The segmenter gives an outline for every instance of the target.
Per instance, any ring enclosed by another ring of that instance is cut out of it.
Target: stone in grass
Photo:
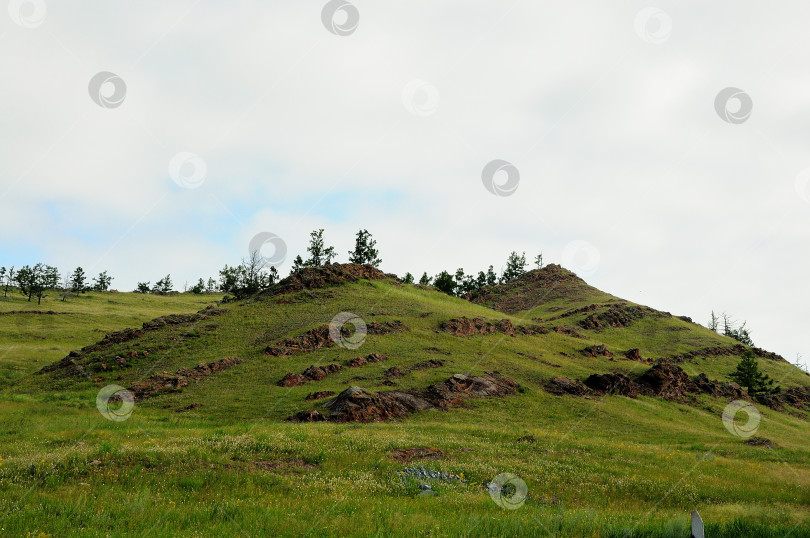
[[[434,491],[429,484],[425,483],[420,483],[419,486],[419,490],[420,490],[417,496],[431,496],[436,495],[435,489]]]

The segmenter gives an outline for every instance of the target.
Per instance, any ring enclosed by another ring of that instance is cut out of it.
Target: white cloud
[[[319,20],[322,3],[313,1],[269,5],[245,1],[226,8],[211,2],[123,4],[49,2],[45,22],[35,29],[20,28],[9,17],[0,22],[0,60],[5,74],[0,90],[0,195],[0,239],[21,254],[29,244],[63,267],[96,262],[112,271],[123,289],[171,270],[177,281],[196,279],[238,259],[253,235],[266,229],[287,238],[291,258],[304,247],[309,230],[323,227],[344,258],[357,227],[369,228],[377,237],[386,269],[397,273],[500,266],[510,250],[546,251],[548,261],[559,261],[566,244],[583,239],[600,249],[600,267],[589,280],[606,291],[704,321],[712,307],[748,319],[757,343],[787,355],[810,351],[803,337],[801,297],[808,296],[806,239],[810,230],[810,207],[794,190],[795,175],[809,166],[808,135],[799,128],[810,113],[804,20],[810,7],[796,1],[774,6],[735,2],[659,4],[673,22],[670,37],[657,45],[638,38],[633,22],[643,3],[620,7],[599,3],[357,2],[361,23],[355,33],[344,38],[328,33]],[[483,189],[481,168],[492,159],[505,159],[519,168],[522,181],[514,197],[498,198]],[[87,96],[87,82],[98,71],[112,71],[127,82],[127,97],[120,108],[102,109]],[[723,122],[713,109],[716,93],[728,86],[743,88],[753,99],[752,116],[740,126]],[[182,190],[168,177],[169,160],[185,150],[199,155],[208,166],[205,182],[195,190]],[[429,82],[441,98],[430,116],[413,115],[402,103],[402,89],[415,78]]]

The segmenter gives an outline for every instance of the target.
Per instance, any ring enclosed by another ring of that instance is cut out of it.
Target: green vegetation
[[[77,359],[92,375],[34,374],[36,370],[124,326],[139,327],[148,317],[199,310],[220,296],[87,293],[65,302],[45,296],[42,307],[65,315],[0,314],[0,417],[0,528],[12,535],[222,535],[585,536],[689,536],[689,510],[698,509],[707,524],[707,536],[810,536],[810,432],[801,410],[760,408],[762,418],[757,435],[771,440],[773,447],[751,446],[727,430],[720,417],[729,401],[704,395],[679,402],[644,396],[553,396],[544,387],[557,375],[581,380],[593,373],[621,372],[633,376],[648,370],[650,363],[624,359],[624,351],[637,347],[644,358],[670,357],[702,349],[735,346],[737,341],[677,317],[640,307],[626,326],[588,329],[588,318],[619,305],[637,307],[586,285],[568,272],[549,266],[482,293],[478,305],[421,285],[387,280],[361,280],[335,286],[262,294],[249,300],[218,305],[225,312],[192,322],[165,325],[134,339],[100,348]],[[359,385],[367,389],[418,391],[458,373],[478,375],[496,370],[517,380],[522,390],[504,398],[466,400],[460,407],[416,413],[403,420],[367,424],[291,423],[284,419],[304,409],[321,409],[326,400],[306,401],[307,394]],[[96,410],[96,394],[109,383],[126,387],[159,371],[173,371],[236,356],[241,362],[180,389],[137,402],[131,416],[123,422],[108,421]],[[407,332],[368,335],[358,350],[333,346],[281,357],[264,355],[264,347],[326,324],[339,312],[353,312],[369,324],[402,321]],[[580,338],[563,332],[509,336],[497,333],[460,337],[439,329],[442,322],[464,316],[497,322],[506,317],[516,326],[566,327],[580,334]],[[382,353],[388,360],[355,368],[346,367],[322,380],[291,387],[278,386],[286,372],[300,373],[312,365],[340,364],[369,353]],[[493,502],[485,485],[504,471],[519,476],[529,487],[524,506],[507,511]],[[739,359],[734,355],[697,355],[678,364],[690,375],[729,381]],[[810,377],[785,361],[764,359],[758,367],[786,388],[810,386]],[[399,473],[404,467],[418,465],[463,476],[461,481],[430,481],[436,495],[419,495],[419,484]],[[441,459],[398,463],[391,451],[427,446],[443,451]],[[583,347],[604,343],[615,357],[585,357]],[[9,294],[0,312],[19,310],[28,303],[18,294]],[[394,379],[385,372],[395,365],[408,374]],[[419,368],[425,360],[437,360],[438,368]],[[115,366],[117,357],[127,357],[126,367]],[[595,303],[601,309],[576,311]]]
[[[768,375],[760,371],[758,361],[756,357],[751,351],[747,351],[742,356],[736,370],[729,375],[731,379],[739,383],[742,387],[746,388],[749,395],[754,396],[760,394],[772,394],[781,392],[781,387],[774,385],[774,380]]]

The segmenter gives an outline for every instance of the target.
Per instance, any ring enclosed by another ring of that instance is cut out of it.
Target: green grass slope
[[[64,302],[56,294],[44,297],[41,305],[34,300],[30,301],[14,289],[10,289],[8,295],[0,298],[0,387],[31,373],[45,365],[63,357],[70,351],[99,340],[108,332],[139,325],[145,321],[164,315],[194,312],[217,300],[220,296],[180,294],[160,296],[145,294],[110,292],[101,293],[93,292],[68,297]]]
[[[680,403],[647,396],[554,396],[544,388],[557,375],[582,380],[590,374],[619,371],[633,376],[651,365],[623,358],[622,352],[637,347],[644,358],[667,357],[735,343],[693,323],[647,309],[625,326],[588,329],[585,319],[618,304],[636,306],[594,289],[568,274],[570,299],[561,283],[549,296],[541,280],[555,281],[554,268],[502,289],[489,290],[481,305],[387,278],[362,279],[338,285],[291,291],[217,306],[218,311],[145,331],[137,337],[78,354],[69,367],[25,376],[0,391],[0,528],[12,534],[95,535],[133,534],[167,536],[222,533],[253,535],[417,535],[688,536],[688,512],[700,509],[710,536],[810,536],[810,434],[802,409],[776,411],[763,406],[757,436],[769,438],[773,446],[751,446],[727,430],[720,417],[728,401],[703,395]],[[322,408],[327,399],[305,401],[311,391],[341,391],[353,384],[371,391],[420,391],[457,373],[479,375],[493,371],[512,377],[522,386],[516,394],[500,398],[469,399],[451,409],[417,412],[404,419],[370,423],[291,423],[284,419],[299,411]],[[96,394],[108,384],[130,387],[142,379],[232,357],[240,359],[235,365],[137,402],[127,421],[106,420],[96,408]],[[329,323],[341,311],[359,315],[368,325],[401,322],[407,331],[368,335],[357,350],[333,346],[285,356],[266,355],[265,348]],[[442,322],[462,317],[549,327],[548,334],[506,336],[500,333],[459,337],[441,329]],[[513,511],[494,503],[484,485],[504,471],[519,476],[527,485],[525,504]],[[698,354],[680,364],[687,373],[725,380],[738,360],[732,355],[702,356]],[[762,368],[786,387],[807,385],[810,378],[782,360],[761,359]],[[285,374],[334,363],[345,365],[339,372],[298,387],[278,386]],[[77,321],[75,349],[99,341],[90,328],[105,316],[96,300]],[[460,480],[429,480],[434,494],[421,496],[419,483],[401,470],[418,465],[460,476]],[[395,450],[422,447],[440,451],[439,458],[397,462]],[[387,360],[349,369],[345,362],[374,352]],[[615,357],[585,357],[582,349],[604,343]],[[38,370],[46,361],[30,349],[27,355],[26,371]],[[2,350],[20,341],[0,332]],[[442,360],[442,367],[419,369],[417,363]],[[393,366],[405,373],[401,378],[385,374]],[[593,304],[601,305],[589,312],[569,313]],[[574,331],[556,333],[558,325]]]

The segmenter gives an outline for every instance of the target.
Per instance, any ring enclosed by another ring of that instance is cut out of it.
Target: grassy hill
[[[42,532],[55,535],[140,534],[167,536],[199,534],[292,535],[425,535],[688,536],[688,511],[698,509],[707,523],[708,536],[810,536],[810,435],[803,400],[810,377],[778,357],[758,349],[761,367],[798,400],[754,404],[761,414],[755,444],[729,432],[720,416],[732,398],[721,395],[740,355],[737,343],[685,319],[628,302],[592,288],[570,272],[553,265],[463,301],[359,266],[334,266],[290,278],[255,299],[211,306],[212,297],[93,294],[66,302],[48,301],[38,308],[67,314],[0,314],[0,367],[7,382],[0,389],[0,527],[13,535]],[[107,420],[95,406],[100,389],[112,384],[131,389],[138,397],[126,421]],[[516,474],[527,485],[525,504],[511,511],[494,503],[487,485],[500,473]],[[340,313],[353,313],[365,323],[367,335],[328,330]],[[651,368],[666,373],[667,391],[655,391],[644,376]],[[716,393],[699,389],[698,374],[706,374]],[[17,298],[0,306],[0,311],[23,310]],[[335,344],[335,338],[358,344],[354,350]],[[493,381],[499,390],[475,390]],[[417,401],[431,409],[413,411]],[[389,419],[357,422],[356,417]]]

